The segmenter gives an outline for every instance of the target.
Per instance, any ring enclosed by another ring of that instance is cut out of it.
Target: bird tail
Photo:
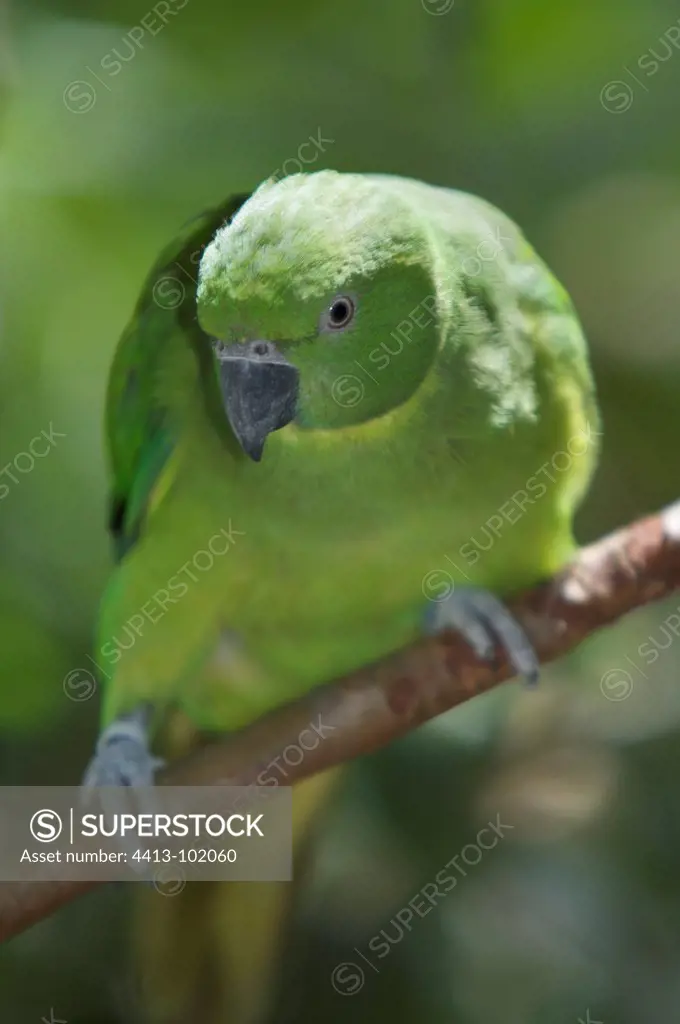
[[[294,892],[294,883],[189,882],[179,893],[167,894],[146,887],[141,894],[136,909],[133,956],[140,998],[150,1024],[243,1024],[261,1024],[267,1015],[275,989],[283,935]],[[293,786],[294,863],[311,835],[313,825],[338,778],[339,770],[331,770]]]

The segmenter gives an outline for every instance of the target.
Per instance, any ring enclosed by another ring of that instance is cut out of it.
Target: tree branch
[[[425,639],[351,675],[318,688],[293,703],[280,707],[235,735],[203,747],[184,760],[171,764],[158,781],[165,785],[287,785],[380,748],[419,725],[510,678],[512,671],[502,651],[494,667],[479,661],[463,639],[452,632],[435,639]],[[542,663],[549,662],[577,646],[585,637],[636,608],[666,596],[680,586],[680,502],[661,513],[639,521],[583,549],[572,564],[553,579],[517,595],[507,604],[526,630]],[[97,883],[40,882],[0,884],[0,941],[5,941],[89,889]],[[293,748],[296,761],[285,753]]]

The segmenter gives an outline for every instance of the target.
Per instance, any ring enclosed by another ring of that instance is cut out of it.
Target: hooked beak
[[[299,385],[299,371],[279,351],[273,343],[262,339],[242,344],[231,344],[216,352],[220,388],[225,411],[233,431],[244,452],[255,462],[260,461],[267,436],[274,431],[286,426],[295,416]]]

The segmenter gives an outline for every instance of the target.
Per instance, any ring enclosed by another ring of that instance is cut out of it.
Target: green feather
[[[189,338],[196,329],[196,286],[201,255],[219,227],[227,223],[248,196],[232,197],[216,208],[193,218],[163,251],[148,276],[130,322],[117,348],[110,375],[107,399],[107,433],[113,481],[111,501],[111,525],[117,558],[121,558],[137,539],[154,485],[173,449],[172,418],[164,405],[159,384],[164,371],[164,354],[168,337],[174,333]]]
[[[108,415],[116,501],[124,502],[121,551],[126,549],[102,604],[98,659],[108,676],[105,721],[145,699],[162,708],[177,704],[201,728],[232,729],[321,682],[381,656],[419,636],[431,573],[505,593],[555,572],[573,552],[572,519],[595,465],[598,421],[585,343],[567,295],[510,220],[482,199],[389,176],[341,175],[326,171],[263,184],[246,202],[225,205],[164,254],[151,276],[114,362]],[[299,410],[294,421],[269,436],[261,463],[248,460],[233,437],[219,397],[211,335],[228,343],[263,337],[274,341],[300,372]],[[174,310],[161,310],[150,298],[159,279],[201,251],[198,286],[187,276],[185,300]],[[357,316],[346,332],[332,336],[318,326],[336,293],[356,297]]]
[[[104,724],[144,701],[199,730],[232,730],[321,682],[372,661],[419,636],[427,599],[440,597],[443,584],[482,586],[502,594],[550,575],[573,554],[572,518],[596,464],[598,417],[584,339],[569,298],[511,221],[488,204],[472,196],[387,176],[340,175],[327,171],[265,183],[249,199],[233,201],[201,219],[164,253],[152,272],[115,358],[109,394],[108,425],[113,471],[114,531],[120,556],[101,608],[97,657],[107,681]],[[233,1020],[252,1019],[263,998],[287,893],[284,886],[217,886],[192,914],[195,889],[149,915],[141,955],[159,1022],[191,1015],[203,998],[207,966],[214,967]],[[232,433],[219,389],[214,337],[227,344],[269,339],[300,373],[296,418],[267,438],[261,463],[247,458]],[[297,838],[330,783],[321,775],[296,790]],[[325,315],[335,295],[349,296],[357,312],[345,331],[331,332]]]

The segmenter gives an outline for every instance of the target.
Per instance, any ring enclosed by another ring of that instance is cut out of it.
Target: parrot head
[[[207,246],[200,263],[197,296],[198,321],[212,345],[213,376],[229,423],[245,454],[259,462],[268,434],[290,424],[301,430],[340,430],[384,415],[411,398],[425,377],[439,345],[435,293],[420,226],[403,199],[378,182],[361,176],[325,171],[263,183]],[[416,316],[422,326],[410,331],[407,344],[397,330]]]

